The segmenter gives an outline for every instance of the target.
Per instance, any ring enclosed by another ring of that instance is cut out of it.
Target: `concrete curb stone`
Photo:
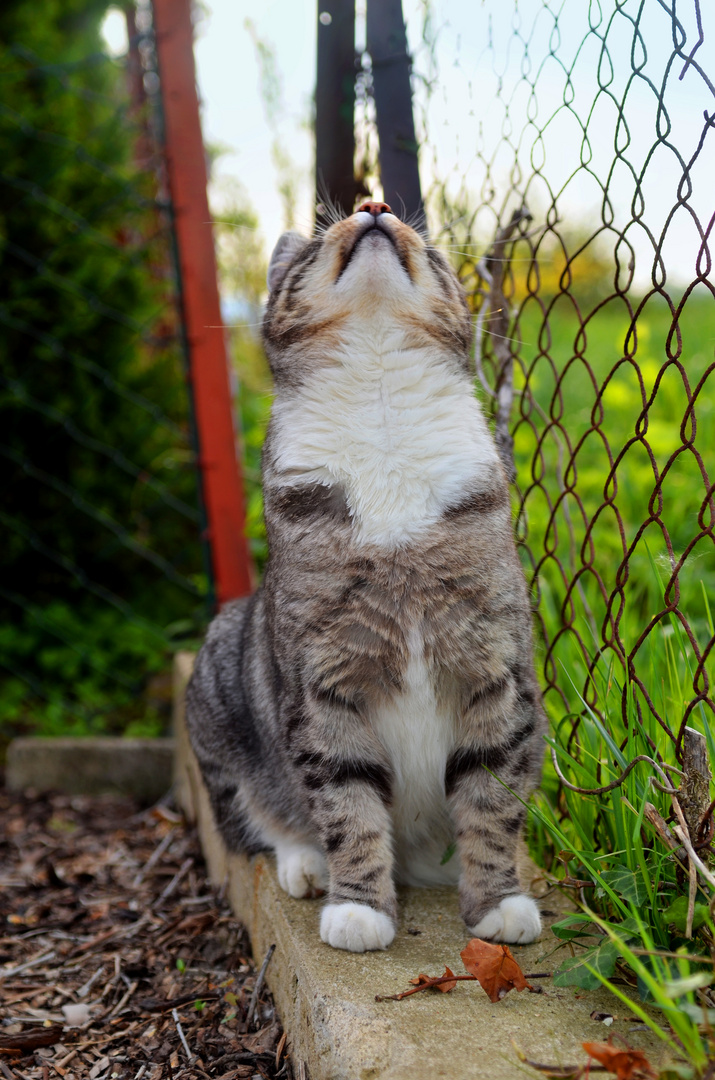
[[[154,803],[169,791],[172,780],[172,767],[175,748],[173,738],[72,737],[52,738],[21,737],[13,740],[8,746],[5,785],[11,790],[33,789],[37,791],[55,790],[80,795],[118,794],[130,796],[145,804]]]

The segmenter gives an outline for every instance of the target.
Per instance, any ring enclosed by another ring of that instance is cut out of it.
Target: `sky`
[[[559,215],[571,228],[599,222],[603,185],[608,182],[614,220],[622,225],[631,219],[636,176],[646,166],[641,183],[647,209],[626,235],[637,253],[637,276],[644,285],[653,265],[653,241],[668,223],[664,245],[666,262],[683,282],[692,279],[700,237],[689,210],[682,206],[668,225],[669,216],[682,191],[683,170],[702,138],[705,110],[715,114],[715,96],[692,68],[679,80],[682,61],[667,69],[672,47],[672,23],[659,0],[627,0],[618,14],[614,0],[460,0],[402,0],[414,66],[415,113],[425,141],[420,155],[424,191],[435,177],[446,181],[452,192],[466,188],[477,206],[487,186],[497,207],[508,190],[516,153],[521,169],[521,187],[531,176],[528,199],[531,212],[544,218],[553,192],[559,192]],[[314,0],[265,0],[258,6],[235,0],[202,0],[196,27],[196,62],[205,140],[222,151],[214,166],[212,193],[214,214],[236,188],[257,214],[268,252],[286,225],[272,148],[275,137],[289,159],[297,194],[295,227],[309,233],[313,216],[311,101],[314,87],[318,6]],[[688,201],[704,223],[712,212],[715,130],[711,127],[691,172],[693,190]],[[259,89],[260,71],[254,36],[273,46],[282,87],[273,133],[269,127]],[[715,36],[715,11],[701,4],[706,43],[699,60]],[[691,43],[697,39],[693,5],[677,5]],[[494,212],[483,206],[477,230],[487,238],[494,230]],[[658,113],[656,93],[666,73],[667,118]],[[641,74],[631,78],[631,49],[639,10],[642,15],[633,56]],[[627,88],[626,121],[619,125],[613,98],[621,99]],[[658,123],[664,140],[649,158]],[[426,45],[422,30],[426,10],[432,15]],[[589,146],[583,147],[583,126],[588,119]],[[600,50],[604,36],[613,67]],[[536,92],[530,99],[528,81],[536,81]],[[358,0],[359,23],[365,0]],[[572,175],[581,161],[588,166]]]

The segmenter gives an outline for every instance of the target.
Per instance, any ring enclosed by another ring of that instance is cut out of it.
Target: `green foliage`
[[[578,954],[563,961],[553,980],[555,986],[574,986],[587,990],[596,989],[600,984],[599,975],[610,978],[614,974],[618,957],[618,949],[613,943],[607,940],[598,946],[593,946]]]
[[[695,1070],[690,1076],[702,1077],[713,1058],[713,1030],[710,1024],[709,1010],[697,996],[715,983],[715,971],[709,957],[702,963],[681,945],[673,956],[659,952],[646,924],[636,915],[618,927],[589,912],[589,918],[595,930],[601,933],[616,950],[623,962],[637,978],[641,997],[656,1006],[667,1021],[669,1027],[665,1029],[651,1009],[644,1009],[605,974],[592,967],[598,982],[605,986],[631,1011],[636,1014],[657,1038],[669,1046],[670,1051],[681,1060],[684,1055]],[[671,1066],[677,1072],[679,1062]]]
[[[639,906],[645,903],[652,894],[646,887],[640,876],[625,866],[616,864],[613,870],[600,872],[600,880],[611,887],[615,892],[628,902]]]
[[[272,399],[271,379],[264,353],[254,334],[249,331],[237,329],[232,334],[232,355],[239,382],[239,403],[242,438],[244,482],[246,495],[246,529],[251,549],[259,574],[263,572],[268,554],[267,542],[263,511],[263,498],[261,480],[261,453],[267,427]]]
[[[155,690],[171,654],[166,640],[151,624],[127,620],[120,612],[98,607],[88,598],[74,606],[60,600],[26,610],[20,623],[0,625],[0,651],[10,673],[1,684],[0,703],[4,723],[3,740],[30,728],[34,733],[49,736],[96,734],[125,734],[133,736],[153,736],[162,734],[167,724],[170,701],[168,687]]]
[[[621,785],[601,794],[586,794],[558,786],[556,774],[548,762],[545,782],[532,809],[534,855],[547,866],[556,852],[573,878],[590,883],[584,913],[562,921],[553,928],[557,939],[570,942],[577,954],[562,961],[554,981],[590,989],[603,982],[618,996],[623,996],[612,979],[618,963],[636,983],[642,998],[665,1010],[667,1021],[693,1061],[706,1059],[708,1036],[699,1029],[708,998],[700,999],[695,991],[715,985],[715,972],[710,961],[713,927],[709,907],[714,895],[701,878],[697,886],[692,940],[685,941],[689,877],[645,816],[646,803],[652,803],[663,818],[671,816],[671,798],[652,784],[678,780],[666,767],[677,764],[673,737],[692,692],[692,649],[677,617],[672,615],[650,635],[650,670],[646,686],[660,689],[659,702],[666,727],[659,724],[631,682],[622,679],[614,658],[602,653],[589,677],[575,651],[562,667],[562,683],[580,706],[574,713],[554,717],[550,745],[568,782],[587,791],[609,785],[640,754],[648,759],[635,765]],[[623,632],[628,641],[642,628],[638,608],[627,606]],[[689,723],[709,738],[711,759],[715,761],[709,725],[702,710],[690,713]],[[651,582],[640,582],[662,603],[662,583],[654,561],[650,567]],[[701,981],[696,989],[676,980],[696,975]],[[577,687],[588,685],[590,704]],[[682,962],[669,954],[683,955]]]
[[[688,898],[683,895],[676,898],[663,912],[664,919],[680,933],[685,935],[688,906]],[[706,925],[709,914],[709,908],[704,904],[695,903],[692,928],[695,932]]]
[[[457,848],[456,842],[453,842],[448,845],[443,854],[440,861],[440,865],[446,865],[453,857],[456,852]]]
[[[166,291],[171,269],[167,239],[154,202],[153,169],[134,162],[145,117],[129,115],[126,70],[103,55],[99,29],[107,0],[51,0],[38,6],[11,0],[0,11],[0,68],[3,78],[0,126],[0,459],[3,465],[2,523],[5,539],[0,585],[0,665],[8,677],[0,687],[0,717],[45,733],[103,728],[109,711],[121,716],[129,693],[122,678],[136,691],[168,656],[173,638],[165,629],[180,620],[190,633],[203,621],[206,584],[202,570],[187,395],[171,295]],[[157,726],[149,713],[130,722]]]
[[[516,366],[517,387],[531,392],[522,399],[515,427],[515,454],[521,492],[519,531],[528,574],[538,563],[538,613],[547,643],[538,654],[550,682],[545,701],[553,725],[550,742],[561,769],[571,783],[586,790],[607,786],[641,753],[667,767],[677,765],[675,739],[685,722],[706,734],[713,763],[715,752],[708,706],[691,707],[697,688],[715,676],[715,658],[706,649],[714,630],[707,597],[715,590],[715,566],[702,507],[708,489],[690,439],[713,475],[712,396],[702,391],[695,406],[697,432],[689,420],[687,382],[695,387],[711,363],[715,319],[710,296],[695,289],[679,309],[677,351],[671,327],[673,312],[659,296],[641,304],[635,319],[623,299],[615,299],[587,315],[588,303],[580,311],[555,279],[537,298],[523,292],[516,330],[524,363]],[[570,874],[593,884],[586,892],[590,911],[607,922],[611,943],[615,934],[633,947],[619,953],[621,968],[629,968],[643,994],[656,1001],[651,983],[665,977],[667,960],[640,958],[634,968],[632,948],[671,952],[683,947],[688,881],[643,815],[647,801],[669,819],[671,802],[651,781],[678,778],[644,761],[613,791],[591,796],[561,786],[549,759],[532,818],[531,841],[540,864],[554,867],[557,853],[570,853]],[[560,967],[559,980],[584,986],[611,977],[594,959],[607,944],[587,944],[598,953],[584,956],[576,942],[577,955]],[[709,893],[700,882],[690,952],[707,954]],[[696,1056],[704,1051],[696,1021],[685,1032]],[[692,641],[706,658],[696,686],[698,661]],[[687,373],[673,361],[678,350]],[[664,535],[666,528],[674,553],[670,555]],[[624,656],[630,657],[630,677],[625,670]]]

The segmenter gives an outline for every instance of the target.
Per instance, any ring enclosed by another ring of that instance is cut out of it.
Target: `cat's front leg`
[[[524,819],[524,811],[519,802],[504,789],[496,778],[482,771],[483,775],[462,778],[454,788],[451,800],[462,870],[459,885],[461,915],[474,937],[508,943],[524,944],[537,939],[541,929],[540,913],[534,900],[522,893],[516,867],[517,845]]]
[[[522,892],[516,868],[517,847],[525,816],[523,803],[534,786],[543,752],[541,711],[536,707],[524,711],[509,723],[472,724],[473,740],[454,751],[447,764],[445,784],[455,825],[462,871],[459,888],[461,913],[471,933],[477,937],[508,943],[524,944],[536,940],[541,930],[541,918],[536,902]],[[493,691],[495,696],[504,694],[505,687],[502,679]],[[485,745],[486,732],[492,735]]]
[[[357,952],[387,948],[394,939],[397,907],[393,876],[393,863],[389,807],[391,780],[387,766],[370,753],[356,754],[353,746],[350,756],[325,755],[314,752],[303,753],[296,763],[305,770],[304,781],[308,794],[312,817],[326,856],[329,874],[328,901],[321,914],[320,931],[322,940],[334,947]]]

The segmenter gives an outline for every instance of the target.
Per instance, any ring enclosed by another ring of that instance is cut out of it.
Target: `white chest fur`
[[[374,732],[386,750],[393,771],[392,813],[396,875],[402,883],[417,885],[455,884],[459,875],[459,859],[455,853],[446,863],[442,861],[454,838],[453,826],[447,807],[444,786],[446,762],[454,744],[455,732],[454,717],[437,702],[424,659],[421,637],[414,630],[408,640],[410,659],[405,678],[403,691],[376,709],[370,718]]]
[[[497,456],[467,376],[453,369],[428,349],[403,349],[399,332],[379,339],[365,331],[337,356],[334,364],[315,373],[296,394],[277,401],[274,407],[275,461],[279,473],[290,474],[291,482],[340,483],[346,492],[357,540],[392,546],[408,542],[438,520],[445,508],[458,500],[466,485],[487,465],[493,464]]]

